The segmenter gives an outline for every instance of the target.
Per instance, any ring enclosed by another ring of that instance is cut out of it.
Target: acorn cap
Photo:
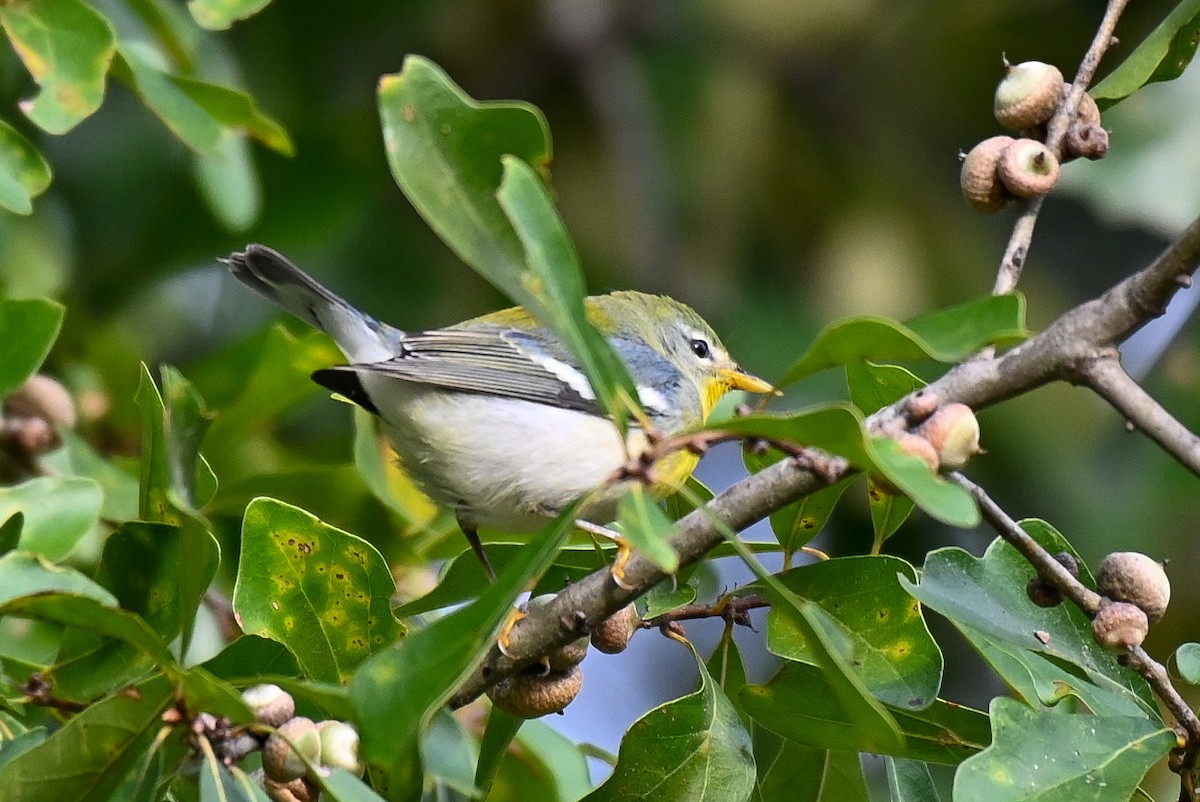
[[[1140,608],[1130,603],[1115,601],[1110,601],[1102,604],[1092,621],[1093,634],[1097,642],[1108,651],[1122,653],[1132,646],[1139,646],[1144,640],[1148,631],[1149,623],[1147,616]]]
[[[633,635],[640,627],[641,620],[635,606],[631,603],[605,619],[593,629],[590,636],[591,644],[598,650],[607,654],[615,654],[624,651]]]
[[[279,727],[295,715],[295,702],[293,697],[277,685],[271,684],[263,684],[247,688],[242,693],[242,700],[251,708],[258,723],[273,727]]]
[[[488,696],[496,706],[519,718],[531,719],[562,711],[577,695],[581,689],[583,676],[580,668],[576,666],[565,672],[551,672],[544,674],[526,671],[504,679],[488,690]]]
[[[1062,73],[1056,66],[1037,61],[1028,61],[1009,66],[1006,74],[997,87],[994,98],[994,111],[997,121],[1006,128],[1013,131],[1022,131],[1043,123],[1050,118],[1061,101]]]
[[[1006,188],[1014,195],[1024,198],[1033,198],[1045,195],[1053,188],[1059,178],[1060,168],[1058,161],[1053,152],[1043,143],[1032,139],[1023,138],[1016,140],[1002,152],[997,168],[1000,179]]]

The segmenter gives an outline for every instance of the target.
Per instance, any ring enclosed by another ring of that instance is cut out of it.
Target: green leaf
[[[294,154],[294,147],[286,130],[276,121],[265,114],[250,95],[245,92],[226,86],[182,76],[170,75],[169,80],[227,131],[251,136],[270,148],[284,155],[290,156]]]
[[[396,587],[384,559],[370,542],[325,524],[303,510],[273,499],[258,498],[247,507],[243,521],[240,562],[232,601],[246,633],[270,637],[286,645],[298,659],[307,678],[333,682],[345,681],[362,661],[399,638],[401,630],[389,607]]]
[[[205,744],[204,757],[199,770],[199,782],[200,802],[270,802],[269,798],[261,786],[254,782],[237,766],[228,767],[216,757],[211,746]]]
[[[1020,802],[1059,799],[1075,802],[1124,802],[1130,798],[1148,769],[1175,747],[1176,735],[1156,718],[1116,716],[1070,715],[1034,709],[1014,699],[999,696],[992,701],[990,712],[994,736],[992,746],[962,763],[955,776],[954,802]]]
[[[777,802],[788,799],[804,800],[808,802],[871,802],[859,754],[842,750],[828,750],[804,746],[783,738],[759,727],[754,735],[755,756],[758,767],[758,776],[752,802]]]
[[[1051,705],[1070,695],[1080,698],[1096,714],[1157,716],[1155,704],[1146,684],[1136,673],[1119,665],[1115,657],[1095,643],[1087,617],[1075,605],[1065,604],[1049,609],[1037,607],[1026,597],[1026,584],[1036,574],[1026,560],[1013,548],[997,538],[980,559],[958,548],[943,548],[928,554],[919,586],[902,577],[899,581],[921,602],[949,619],[1016,693],[1028,701]],[[1025,530],[1052,553],[1070,548],[1064,539],[1045,522],[1030,520],[1021,523]]]
[[[217,677],[228,681],[256,685],[262,677],[274,675],[289,677],[300,677],[302,672],[294,655],[282,643],[255,635],[243,635],[229,644],[216,655],[203,663],[202,667]]]
[[[496,197],[520,239],[528,272],[521,275],[519,285],[500,287],[552,330],[580,360],[584,372],[603,407],[615,421],[622,422],[637,392],[625,366],[611,345],[588,321],[584,301],[586,289],[578,257],[546,187],[530,165],[516,157],[502,156],[504,174]]]
[[[48,354],[57,336],[65,311],[63,306],[53,301],[42,299],[14,300],[0,298],[0,398],[8,396],[36,372]]]
[[[435,711],[441,707],[492,646],[520,593],[551,564],[573,526],[578,505],[573,505],[546,527],[500,573],[496,583],[484,586],[478,598],[381,652],[360,667],[351,683],[351,697],[355,705],[362,736],[362,754],[365,760],[388,771],[392,790],[397,794],[401,788],[418,789],[422,786],[416,752],[420,734]]]
[[[209,712],[216,716],[223,716],[230,719],[234,724],[247,725],[254,723],[255,719],[253,712],[232,685],[203,668],[193,666],[182,673],[178,682],[178,688],[189,710],[197,711],[201,710]]]
[[[510,749],[525,720],[509,713],[493,705],[488,714],[486,726],[480,739],[478,760],[473,784],[481,798],[487,798],[500,767],[501,762]]]
[[[236,231],[243,231],[252,226],[261,213],[262,201],[261,188],[249,147],[245,139],[226,129],[222,134],[218,147],[222,155],[218,157],[199,154],[194,157],[194,170],[195,180],[210,209],[226,228]]]
[[[117,600],[108,590],[74,569],[55,565],[37,553],[14,551],[0,556],[0,605],[31,594],[56,592],[90,597],[103,604],[117,606]]]
[[[42,460],[52,469],[65,476],[87,477],[98,483],[102,490],[104,499],[101,509],[101,517],[113,521],[125,521],[139,517],[139,478],[128,469],[99,455],[83,437],[71,430],[59,431],[63,444],[63,448],[45,455]]]
[[[766,685],[747,685],[740,694],[740,704],[756,723],[781,736],[797,743],[818,748],[856,752],[886,750],[882,754],[953,765],[982,749],[990,742],[988,718],[980,712],[941,700],[921,711],[888,708],[904,738],[886,743],[860,726],[844,711],[829,681],[819,668],[801,663],[789,663]]]
[[[18,734],[0,739],[0,774],[7,764],[20,755],[45,741],[48,732],[43,728],[39,727]]]
[[[851,402],[866,414],[870,414],[895,402],[925,385],[924,381],[903,367],[892,365],[881,365],[866,361],[848,362],[844,367]]]
[[[66,557],[99,520],[102,501],[102,490],[93,480],[83,478],[39,477],[11,487],[0,487],[0,519],[7,519],[18,512],[25,516],[19,546],[22,550],[36,552],[55,562]]]
[[[586,802],[603,802],[607,800],[654,800],[658,802],[722,802],[748,799],[754,785],[755,767],[751,741],[733,705],[714,681],[704,664],[693,650],[700,673],[700,688],[693,693],[655,708],[633,724],[622,739],[617,762],[610,777],[594,792],[585,797]]]
[[[17,53],[40,88],[37,96],[20,104],[23,112],[40,127],[53,134],[63,134],[97,110],[103,101],[106,75],[115,50],[115,32],[106,18],[82,0],[40,0],[34,3],[0,3],[0,23]]]
[[[627,404],[637,397],[626,371],[608,343],[589,325],[583,310],[584,284],[576,253],[536,171],[544,170],[550,159],[550,134],[540,111],[524,103],[479,103],[470,98],[430,61],[410,55],[399,73],[382,77],[379,88],[379,103],[389,163],[398,185],[430,226],[465,262],[557,333],[580,360],[600,402],[621,421]],[[618,401],[618,391],[623,391],[626,399]]]
[[[517,736],[517,744],[522,752],[537,759],[553,782],[557,799],[569,802],[583,798],[593,787],[586,758],[578,745],[541,720],[531,720],[525,722]]]
[[[17,756],[0,771],[0,787],[5,788],[5,802],[108,802],[111,793],[142,760],[162,725],[161,715],[173,702],[173,684],[159,675],[138,685],[135,692],[125,689],[91,706],[72,718],[42,743]]]
[[[32,143],[5,121],[0,120],[0,206],[16,214],[27,215],[32,213],[32,198],[42,194],[48,187],[51,181],[51,170],[45,159]]]
[[[433,715],[429,725],[421,740],[421,754],[427,789],[432,782],[468,798],[476,795],[474,780],[476,772],[478,740],[450,710],[443,708]]]
[[[874,697],[890,705],[910,709],[923,709],[934,702],[941,681],[943,660],[941,654],[921,615],[920,607],[897,581],[898,574],[915,581],[916,573],[912,566],[897,557],[883,555],[833,558],[796,568],[779,575],[778,579],[799,597],[815,602],[841,625],[849,639],[851,667]],[[786,659],[818,664],[803,631],[783,611],[773,609],[768,616],[767,646],[770,651]]]
[[[107,539],[96,579],[115,594],[122,608],[141,615],[165,640],[172,640],[194,621],[196,611],[219,566],[219,551],[214,540],[204,532],[209,549],[196,548],[190,541],[194,534],[186,529],[165,524],[132,521],[125,523]]]
[[[342,769],[335,769],[327,775],[319,772],[317,780],[324,793],[321,799],[326,799],[330,802],[386,802],[383,798],[357,777]]]
[[[811,374],[832,367],[858,361],[903,361],[927,358],[946,363],[957,362],[988,345],[1008,346],[1028,336],[1024,324],[1024,298],[1018,294],[985,297],[932,313],[912,321],[906,326],[884,318],[862,317],[835,322],[822,331],[802,357],[791,367],[777,386],[783,387]]]
[[[1187,642],[1178,647],[1174,654],[1175,665],[1181,678],[1189,684],[1200,684],[1200,644],[1193,642]]]
[[[109,606],[96,598],[56,592],[44,593],[9,600],[0,607],[0,616],[12,615],[81,629],[92,635],[128,644],[136,649],[136,656],[131,660],[123,654],[115,667],[104,665],[90,653],[59,664],[44,672],[47,680],[56,686],[56,693],[66,698],[87,699],[110,690],[118,682],[133,679],[145,673],[152,662],[173,676],[179,672],[179,667],[166,642],[137,615]],[[106,650],[102,653],[107,656],[111,653]]]
[[[1101,81],[1090,88],[1089,92],[1103,109],[1110,107],[1148,83],[1173,80],[1182,74],[1192,59],[1200,42],[1200,0],[1181,0],[1167,16],[1129,55],[1120,65]]]
[[[693,602],[697,596],[697,590],[694,585],[689,584],[672,587],[673,581],[665,581],[649,591],[642,599],[646,606],[644,618],[651,619]]]
[[[884,761],[887,775],[890,802],[940,802],[941,798],[927,764],[923,762],[899,758],[885,757]]]
[[[236,22],[254,15],[267,6],[271,0],[188,0],[188,9],[199,26],[212,30],[226,30]]]
[[[0,526],[0,557],[16,549],[19,541],[24,523],[24,514],[20,512],[14,512],[9,515]]]
[[[932,473],[920,459],[901,452],[895,442],[887,438],[875,438],[867,435],[861,413],[855,407],[845,404],[830,404],[784,415],[758,414],[735,418],[720,424],[720,430],[818,447],[844,457],[859,469],[884,476],[932,517],[953,526],[974,527],[980,520],[977,507],[967,492]]]
[[[188,94],[164,69],[162,56],[150,43],[135,41],[122,41],[119,46],[114,65],[114,74],[123,79],[138,95],[149,110],[158,117],[181,142],[198,153],[217,158],[221,157],[220,146],[223,130],[222,124]]]
[[[819,535],[846,489],[854,479],[850,477],[817,491],[772,513],[770,517],[771,527],[788,560],[789,558]],[[768,448],[761,453],[743,447],[743,461],[748,471],[754,474],[788,456],[776,448]]]
[[[200,396],[178,371],[168,366],[162,367],[163,389],[161,395],[144,363],[135,400],[142,414],[142,450],[139,512],[143,519],[181,525],[189,518],[196,519],[202,489],[209,496],[215,480],[199,452],[199,446],[211,421]]]
[[[674,574],[679,565],[678,556],[668,543],[674,524],[660,507],[657,501],[643,485],[635,484],[621,497],[618,507],[618,521],[622,537],[626,539],[632,548],[655,563],[667,574]]]

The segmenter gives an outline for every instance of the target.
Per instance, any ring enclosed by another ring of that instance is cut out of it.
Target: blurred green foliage
[[[69,310],[45,370],[64,379],[80,402],[81,436],[61,458],[105,488],[121,483],[96,462],[96,452],[119,461],[139,455],[145,426],[134,400],[143,377],[139,362],[179,364],[216,416],[204,452],[223,485],[210,522],[225,553],[235,554],[242,510],[259,493],[300,504],[329,523],[366,536],[393,562],[436,553],[443,538],[396,538],[397,516],[354,468],[370,455],[369,438],[353,438],[350,413],[326,402],[307,374],[339,358],[329,341],[292,324],[264,331],[269,312],[229,280],[214,260],[251,240],[276,246],[371,313],[409,329],[439,326],[507,303],[460,262],[424,224],[390,178],[376,108],[376,82],[414,52],[431,57],[476,99],[520,98],[542,108],[554,132],[553,187],[593,292],[622,287],[669,293],[699,308],[749,369],[770,378],[783,376],[827,323],[849,314],[910,318],[987,292],[1012,217],[978,218],[958,198],[956,153],[993,132],[991,92],[1006,56],[1056,62],[1068,75],[1094,32],[1100,6],[1081,0],[1005,3],[989,0],[812,2],[638,3],[631,0],[417,0],[407,3],[277,3],[219,33],[197,27],[178,4],[95,2],[112,27],[92,25],[98,59],[112,63],[98,111],[88,116],[57,106],[22,52],[0,47],[0,146],[21,152],[16,184],[0,175],[0,204],[20,185],[36,196],[28,217],[0,211],[0,295],[12,299],[53,297]],[[1144,439],[1128,436],[1112,410],[1079,390],[1053,387],[982,413],[986,457],[972,471],[1007,508],[1051,518],[1089,560],[1119,546],[1188,562],[1199,503],[1192,477]],[[1022,284],[1033,329],[1147,261],[1195,207],[1194,180],[1177,189],[1144,180],[1196,165],[1195,75],[1145,90],[1105,115],[1115,143],[1111,162],[1067,167],[1067,193],[1048,202]],[[1146,382],[1193,431],[1200,426],[1200,340],[1188,329],[1165,351]],[[872,536],[869,508],[860,502],[835,511],[832,550],[866,551]],[[915,516],[887,548],[914,560],[957,534],[923,516]],[[1150,651],[1165,653],[1182,640],[1200,588],[1179,582],[1172,614],[1151,635]],[[1169,4],[1130,4],[1112,65],[1160,22]],[[846,395],[839,375],[828,373],[788,394],[783,403],[798,407]],[[9,41],[23,41],[22,4],[11,3],[0,16]],[[414,501],[403,508],[409,531],[423,530],[432,513]],[[73,557],[82,568],[100,563],[101,549],[84,538]],[[197,0],[189,10],[217,29],[229,23]],[[75,14],[85,3],[53,0],[44,13]],[[399,481],[375,464],[379,482]],[[244,130],[271,146],[247,145]]]

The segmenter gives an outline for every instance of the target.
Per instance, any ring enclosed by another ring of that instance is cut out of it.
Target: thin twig
[[[1144,433],[1192,473],[1200,477],[1200,439],[1172,415],[1125,372],[1115,355],[1091,361],[1081,369],[1081,381],[1107,401],[1138,430]]]
[[[980,487],[957,471],[948,475],[949,480],[968,491],[979,505],[982,516],[997,532],[1007,542],[1019,551],[1033,566],[1042,579],[1052,584],[1090,616],[1094,615],[1101,605],[1102,597],[1084,585],[1027,533]]]
[[[1127,666],[1142,676],[1187,733],[1187,742],[1184,748],[1176,771],[1194,769],[1200,749],[1200,718],[1176,690],[1165,667],[1147,654],[1141,646],[1130,646],[1127,651],[1125,662]]]
[[[1063,138],[1104,54],[1111,45],[1116,23],[1129,0],[1110,0],[1096,34],[1081,62],[1070,91],[1049,122],[1047,129],[1046,146],[1061,159]],[[1018,284],[1028,253],[1034,230],[1044,199],[1038,198],[1029,202],[1016,223],[1005,250],[992,292],[997,295],[1013,292]]]
[[[751,610],[770,606],[770,602],[756,594],[738,597],[725,596],[712,604],[691,604],[681,606],[661,615],[642,621],[642,628],[658,628],[674,622],[719,617],[724,619],[732,625],[751,626],[749,615]]]

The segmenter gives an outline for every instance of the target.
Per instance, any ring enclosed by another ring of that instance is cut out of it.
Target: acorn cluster
[[[1138,552],[1118,552],[1110,554],[1101,562],[1096,575],[1097,589],[1104,599],[1092,622],[1094,638],[1104,649],[1121,653],[1134,646],[1140,646],[1147,634],[1149,625],[1160,620],[1165,613],[1170,599],[1170,585],[1162,563]]]
[[[488,696],[497,707],[515,716],[528,719],[561,712],[578,694],[582,686],[583,676],[580,665],[587,653],[589,644],[604,653],[613,654],[623,651],[640,625],[640,617],[631,603],[603,621],[591,632],[590,637],[582,637],[557,649],[529,667],[500,681],[488,691]],[[555,597],[552,593],[531,598],[521,611],[528,613],[545,609]],[[522,626],[522,618],[514,627],[514,632]]]
[[[978,421],[970,407],[961,403],[943,404],[934,393],[923,389],[909,398],[904,409],[903,428],[888,433],[906,454],[920,458],[934,472],[945,472],[958,470],[965,466],[972,456],[983,453],[980,447],[980,430]],[[888,492],[900,492],[885,479],[872,477],[874,482]]]
[[[991,137],[978,144],[964,156],[960,178],[963,196],[972,207],[984,213],[997,212],[1016,198],[1035,198],[1047,194],[1057,182],[1060,174],[1060,159],[1045,143],[1047,123],[1065,99],[1071,88],[1057,67],[1037,60],[1014,65],[1006,64],[1006,74],[998,86],[994,98],[994,111],[997,121],[1016,136],[1003,135]],[[1093,98],[1085,92],[1067,130],[1062,147],[1062,162],[1077,158],[1100,159],[1107,153],[1110,133],[1100,125],[1100,111]]]
[[[259,783],[274,802],[318,802],[320,790],[310,765],[319,768],[341,768],[361,777],[364,768],[358,756],[359,736],[352,724],[336,720],[315,721],[295,714],[295,703],[292,695],[275,685],[267,684],[252,687],[243,692],[242,698],[253,711],[258,724],[272,729],[262,745],[262,768],[250,775]]]

